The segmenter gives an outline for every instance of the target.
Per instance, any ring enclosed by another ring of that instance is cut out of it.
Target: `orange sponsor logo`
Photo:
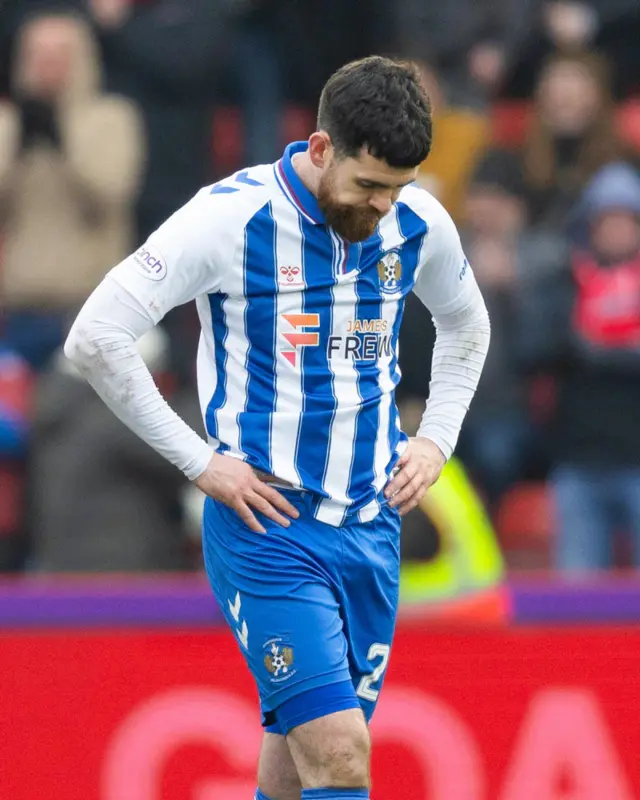
[[[310,346],[318,346],[319,342],[319,332],[310,332],[304,329],[319,327],[319,314],[315,313],[293,313],[291,314],[282,314],[282,319],[294,330],[281,332],[283,337],[292,349],[283,350],[282,355],[292,366],[296,366],[297,360],[298,348]]]

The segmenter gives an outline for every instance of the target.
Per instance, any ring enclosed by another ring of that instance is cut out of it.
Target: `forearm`
[[[135,344],[138,338],[153,327],[154,323],[139,303],[112,278],[107,277],[90,297],[76,319],[65,345],[65,353],[116,416],[144,441],[193,480],[203,472],[212,456],[212,448],[172,410],[161,395]]]
[[[478,385],[488,350],[490,338],[490,326],[486,308],[482,304],[468,309],[450,318],[445,317],[434,320],[437,334],[433,355],[430,394],[418,433],[436,443],[447,459],[451,456],[455,448],[462,424]]]

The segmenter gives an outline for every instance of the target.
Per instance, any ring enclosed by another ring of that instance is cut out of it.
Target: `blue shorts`
[[[254,533],[228,506],[208,498],[204,507],[203,542],[205,565],[212,589],[253,675],[259,691],[263,725],[276,732],[287,732],[278,729],[277,710],[285,704],[303,706],[305,696],[315,705],[327,703],[326,710],[307,711],[303,722],[342,707],[361,707],[368,721],[373,713],[386,668],[395,625],[398,601],[400,518],[396,509],[385,506],[372,522],[362,523],[355,521],[339,528],[317,521],[311,514],[313,495],[284,489],[283,492],[301,514],[287,529],[257,514],[267,534]],[[331,707],[331,693],[344,699],[346,686],[354,702]]]

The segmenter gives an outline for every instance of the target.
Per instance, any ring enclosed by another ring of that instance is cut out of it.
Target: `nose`
[[[393,203],[391,196],[389,194],[381,193],[377,193],[370,198],[369,204],[379,212],[382,214],[386,214],[391,210]]]

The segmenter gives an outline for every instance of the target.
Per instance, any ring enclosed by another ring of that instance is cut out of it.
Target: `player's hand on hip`
[[[402,517],[416,507],[429,487],[436,482],[446,462],[446,458],[438,446],[429,439],[422,437],[414,437],[409,439],[407,447],[397,463],[397,470],[395,476],[388,482],[384,496],[388,498],[390,507],[397,507]]]
[[[252,530],[262,533],[266,532],[255,516],[254,509],[277,523],[285,527],[290,525],[290,518],[297,518],[299,514],[298,510],[281,494],[271,486],[260,480],[248,464],[235,458],[214,453],[206,469],[194,482],[197,487],[208,496],[221,502],[233,509]]]

